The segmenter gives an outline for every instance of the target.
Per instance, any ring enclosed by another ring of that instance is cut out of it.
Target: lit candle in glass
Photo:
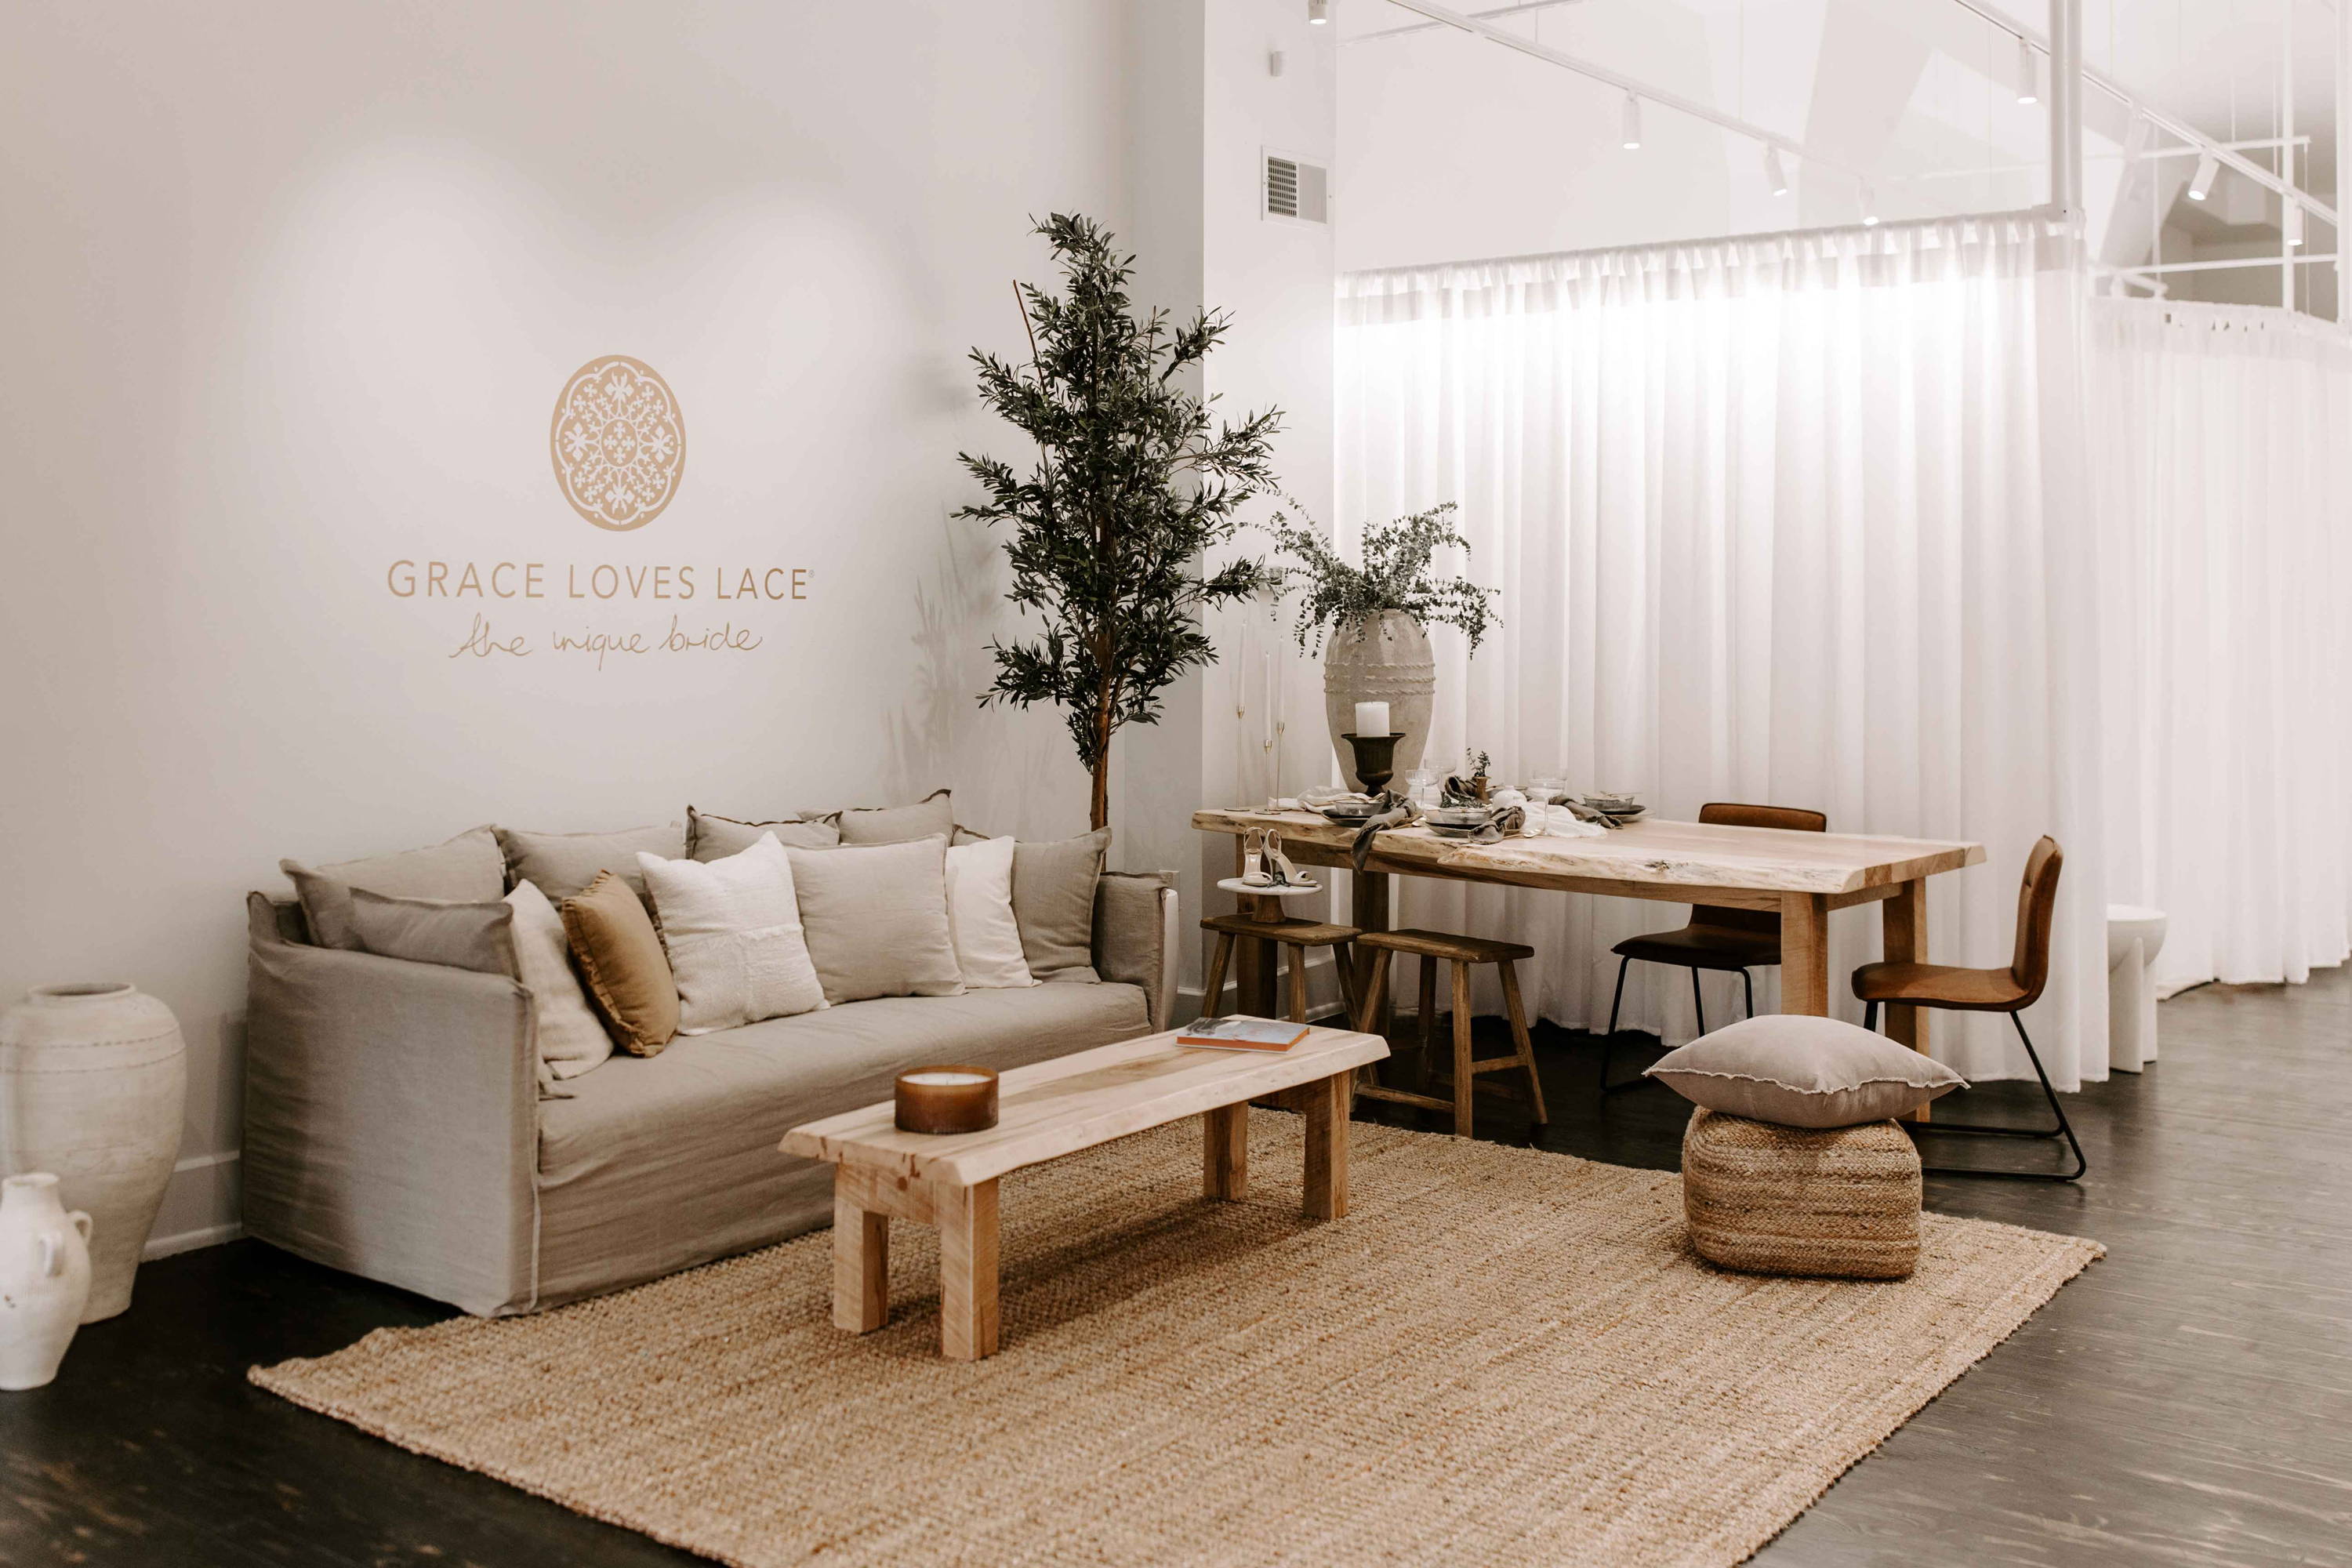
[[[958,1065],[921,1067],[898,1075],[894,1085],[895,1123],[899,1130],[923,1133],[952,1133],[982,1131],[995,1126],[998,1119],[998,1074],[987,1069]]]

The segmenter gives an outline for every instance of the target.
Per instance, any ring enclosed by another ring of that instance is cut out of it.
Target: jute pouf
[[[1922,1165],[1910,1138],[1891,1120],[1826,1131],[1789,1128],[1696,1108],[1686,1131],[1683,1152],[1685,1206],[1689,1240],[1699,1256],[1724,1268],[1759,1274],[1904,1279],[1913,1273],[1920,1252]]]

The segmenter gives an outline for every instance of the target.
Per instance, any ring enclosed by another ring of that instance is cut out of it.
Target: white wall
[[[1076,0],[888,5],[540,3],[190,6],[38,0],[14,8],[0,83],[0,470],[10,476],[1,551],[0,995],[51,979],[131,978],[177,1010],[193,1051],[185,1163],[157,1233],[194,1234],[233,1218],[244,889],[278,886],[278,858],[330,859],[428,843],[480,822],[584,830],[678,818],[688,801],[733,814],[902,798],[952,782],[967,823],[1035,837],[1083,829],[1086,789],[1055,715],[977,710],[1003,582],[993,541],[948,514],[971,494],[955,450],[1013,451],[1010,433],[976,405],[962,351],[1020,342],[1007,280],[1050,275],[1024,216],[1076,207],[1123,226],[1132,215],[1129,8]],[[602,532],[570,510],[551,476],[548,422],[566,375],[612,353],[649,362],[677,393],[689,441],[677,500],[642,531]],[[398,559],[541,563],[551,592],[570,566],[695,564],[705,593],[694,602],[425,601],[386,591]],[[749,651],[587,658],[545,647],[556,632],[666,630],[674,612],[689,633],[729,620],[761,639]],[[806,568],[803,601],[717,605],[701,573],[720,564]],[[529,656],[452,657],[478,608]]]
[[[1135,194],[1150,296],[1186,316],[1203,307],[1231,313],[1233,331],[1208,360],[1199,385],[1229,421],[1274,406],[1285,416],[1272,447],[1284,488],[1318,521],[1329,521],[1332,498],[1333,230],[1262,217],[1259,158],[1269,150],[1330,165],[1336,137],[1338,41],[1331,27],[1310,26],[1292,0],[1157,0],[1150,26],[1159,31],[1156,98],[1146,98],[1147,138],[1158,150]],[[1264,614],[1224,609],[1209,619],[1221,660],[1172,688],[1160,725],[1129,731],[1120,752],[1125,865],[1178,871],[1186,929],[1203,912],[1234,906],[1213,884],[1232,872],[1232,840],[1192,833],[1188,817],[1200,805],[1259,805],[1269,791],[1270,770],[1261,744],[1269,664],[1285,722],[1280,784],[1286,793],[1329,779],[1329,744],[1324,734],[1319,664],[1299,652]],[[1199,943],[1187,943],[1180,1006],[1195,1005],[1202,969]],[[1253,527],[1211,563],[1268,552],[1268,541]],[[1249,508],[1248,521],[1262,523],[1281,503],[1269,498]],[[1284,53],[1283,74],[1270,73],[1269,53]],[[1250,711],[1236,721],[1237,686]]]

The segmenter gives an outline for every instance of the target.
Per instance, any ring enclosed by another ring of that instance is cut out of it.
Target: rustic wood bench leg
[[[1455,960],[1451,966],[1453,1008],[1454,1105],[1454,1131],[1456,1136],[1470,1137],[1473,1130],[1474,1087],[1470,964]]]
[[[1204,1194],[1210,1198],[1234,1201],[1245,1197],[1247,1189],[1247,1103],[1213,1109],[1204,1114]]]
[[[877,1330],[887,1321],[888,1307],[888,1215],[864,1209],[842,1193],[841,1173],[837,1171],[834,1234],[834,1322],[840,1328],[858,1334]]]
[[[1350,1069],[1306,1086],[1305,1129],[1306,1139],[1305,1211],[1311,1218],[1327,1221],[1345,1216],[1349,1205],[1349,1120],[1353,1074]]]
[[[941,1285],[941,1352],[946,1359],[974,1361],[995,1353],[999,1347],[999,1184],[992,1179],[969,1186],[939,1186],[934,1193],[934,1209],[940,1237]]]

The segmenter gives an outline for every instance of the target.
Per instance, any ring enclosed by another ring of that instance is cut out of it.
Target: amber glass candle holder
[[[936,1134],[972,1132],[995,1127],[999,1114],[999,1077],[993,1070],[964,1065],[939,1065],[915,1068],[897,1076],[894,1087],[895,1123],[899,1130],[919,1133]]]

